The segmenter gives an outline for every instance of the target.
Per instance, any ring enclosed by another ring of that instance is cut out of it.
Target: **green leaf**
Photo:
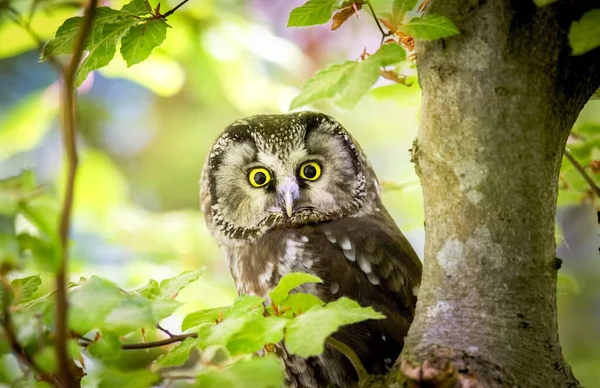
[[[281,387],[284,382],[284,371],[282,363],[275,355],[269,355],[265,357],[257,357],[247,360],[240,360],[229,367],[221,371],[213,369],[209,369],[200,374],[197,379],[198,386],[205,388],[220,388],[224,387],[247,388],[266,388]]]
[[[322,99],[334,97],[342,91],[344,87],[343,80],[358,66],[358,62],[346,62],[342,64],[335,64],[326,69],[321,70],[317,73],[305,83],[299,95],[294,98],[291,103],[290,109],[294,109]]]
[[[145,16],[152,13],[152,8],[147,0],[134,0],[129,3],[123,6],[120,11],[127,14],[134,15],[140,17]]]
[[[195,270],[193,271],[187,271],[183,272],[177,276],[170,278],[161,281],[160,286],[159,292],[157,298],[160,299],[174,299],[181,290],[188,285],[194,281],[196,281],[203,272],[202,270]]]
[[[370,88],[378,79],[380,75],[380,65],[375,61],[369,61],[370,57],[366,60],[358,63],[355,67],[352,72],[350,72],[344,80],[345,82],[345,86],[340,96],[336,101],[337,105],[343,108],[349,109],[353,108],[360,99],[367,93]]]
[[[90,72],[102,67],[108,65],[114,56],[116,51],[116,46],[118,42],[127,32],[131,27],[138,23],[137,19],[129,18],[125,19],[119,19],[115,22],[98,25],[94,23],[87,47],[88,55],[82,63],[77,72],[75,78],[75,84],[78,88]]]
[[[198,343],[201,348],[204,348],[211,345],[226,345],[232,336],[239,332],[251,318],[249,317],[237,317],[223,320],[221,323],[208,326],[201,326],[198,332]]]
[[[131,28],[127,34],[121,39],[121,54],[127,63],[128,67],[141,62],[149,56],[154,48],[158,46],[165,40],[166,36],[167,25],[165,21],[156,19],[152,19],[144,23]]]
[[[570,46],[571,46],[573,55],[580,55],[592,50],[600,46],[600,9],[592,9],[584,14],[579,21],[572,22],[568,36]]]
[[[369,319],[383,319],[385,316],[375,311],[371,307],[363,308],[358,303],[348,298],[343,297],[324,306],[315,306],[306,312],[291,320],[287,326],[285,341],[285,345],[288,351],[302,357],[306,357],[315,356],[323,352],[325,339],[334,332],[341,326],[362,321]]]
[[[416,39],[427,40],[435,40],[455,35],[461,33],[451,20],[443,16],[437,15],[429,14],[421,17],[411,19],[409,22],[401,26],[402,31]]]
[[[393,17],[398,21],[402,20],[403,16],[414,8],[418,2],[418,0],[394,0],[392,8]]]
[[[13,293],[14,291],[15,304],[19,304],[31,300],[39,288],[42,282],[39,275],[33,275],[35,276],[24,277],[26,278],[15,279],[11,282],[11,286]]]
[[[143,296],[148,299],[156,299],[160,292],[160,287],[159,283],[155,280],[154,279],[150,279],[148,283],[148,284],[141,288],[136,290],[136,292],[142,296]]]
[[[110,333],[103,333],[98,340],[93,342],[88,346],[87,350],[92,356],[101,360],[113,360],[118,359],[121,353],[121,343],[118,336],[114,334]]]
[[[280,280],[278,284],[269,294],[270,297],[273,303],[277,305],[287,298],[290,292],[290,291],[303,284],[310,283],[320,283],[323,281],[316,276],[310,274],[304,273],[290,273],[283,276]]]
[[[43,234],[48,237],[53,241],[58,242],[58,222],[60,211],[60,205],[56,199],[45,195],[31,198],[27,201],[21,203],[18,211]]]
[[[198,346],[198,339],[190,337],[171,349],[166,353],[160,356],[156,361],[155,366],[161,368],[173,366],[177,366],[181,365],[185,363],[189,357],[190,351]]]
[[[331,18],[334,11],[337,7],[338,0],[310,0],[303,5],[292,10],[290,14],[287,26],[292,27],[309,26],[327,23]]]
[[[170,300],[155,300],[151,301],[150,305],[155,319],[157,323],[161,320],[171,315],[181,306],[180,302],[174,300]]]
[[[546,6],[553,3],[557,1],[558,0],[533,0],[533,2],[537,5],[535,6],[541,7]]]
[[[42,238],[28,234],[22,233],[17,236],[17,240],[22,251],[29,250],[38,264],[42,267],[53,272],[59,267],[60,261],[58,246],[48,239]]]
[[[299,293],[295,293],[288,296],[284,301],[280,303],[280,307],[290,307],[291,309],[286,315],[292,315],[292,313],[298,314],[300,312],[306,312],[312,307],[316,305],[324,305],[325,303],[320,299],[313,294]]]
[[[101,374],[101,381],[98,388],[112,388],[116,387],[139,388],[146,388],[150,387],[159,380],[158,376],[147,369],[143,369],[132,371],[122,371],[115,369],[106,369]]]
[[[242,330],[233,335],[227,343],[227,348],[231,355],[246,354],[252,354],[263,348],[264,345],[270,343],[278,343],[283,339],[285,326],[289,321],[289,319],[277,317],[270,317],[266,318],[261,316],[245,324]]]
[[[30,171],[27,170],[20,173],[19,175],[0,180],[0,214],[9,215],[13,215],[17,212],[20,202],[26,200],[28,196],[30,196],[36,185],[35,175]]]
[[[186,331],[192,328],[197,328],[203,325],[211,324],[215,324],[217,319],[222,318],[223,314],[227,312],[231,307],[220,307],[211,309],[203,310],[188,314],[183,320],[181,327],[182,331]]]
[[[34,359],[41,369],[48,373],[52,373],[57,371],[57,367],[56,350],[52,347],[43,347],[39,352],[34,355]]]
[[[405,50],[397,44],[388,44],[383,46],[376,52],[368,57],[365,62],[374,62],[381,66],[387,66],[395,64],[405,60],[406,56]]]
[[[239,316],[246,317],[250,315],[258,313],[260,314],[262,310],[264,299],[260,297],[253,295],[241,295],[234,301],[233,305],[226,313],[225,317],[237,317]]]
[[[54,39],[50,40],[45,46],[40,57],[42,61],[47,60],[49,57],[57,55],[70,54],[73,52],[75,44],[79,35],[81,25],[82,17],[74,17],[66,20],[58,29],[55,35]],[[96,26],[100,26],[104,24],[114,22],[122,15],[121,12],[115,10],[108,7],[97,7],[94,14],[93,25]],[[89,44],[89,37],[86,46]]]
[[[93,275],[89,280],[85,281],[71,292],[69,299],[70,304],[69,319],[69,327],[79,333],[86,333],[95,328],[101,328],[104,324],[107,315],[122,302],[128,298],[128,295],[110,282]]]

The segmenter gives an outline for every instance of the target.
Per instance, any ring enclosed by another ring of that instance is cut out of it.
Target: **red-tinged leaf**
[[[358,19],[357,11],[362,8],[362,4],[352,3],[352,4],[343,8],[333,16],[331,30],[336,30],[349,18],[355,13]]]
[[[380,70],[380,75],[384,78],[400,84],[410,86],[410,84],[406,84],[406,78],[408,78],[404,75],[399,75],[395,72],[390,70]]]

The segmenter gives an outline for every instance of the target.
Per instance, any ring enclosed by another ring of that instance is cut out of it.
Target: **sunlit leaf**
[[[97,341],[92,342],[87,348],[88,351],[92,356],[101,360],[113,360],[118,359],[121,353],[121,343],[118,336],[114,334],[108,332],[102,334]]]
[[[48,42],[45,46],[41,56],[41,60],[46,60],[51,56],[66,54],[72,54],[80,31],[81,24],[83,17],[74,17],[66,20],[58,29],[54,38]],[[114,22],[122,15],[119,11],[106,7],[97,7],[94,13],[93,25],[97,26],[96,29],[100,29],[102,25]],[[86,49],[92,43],[89,37],[87,42]]]
[[[402,31],[416,39],[429,40],[435,40],[455,35],[461,33],[451,20],[443,16],[437,15],[429,14],[421,17],[414,18],[400,27]]]
[[[119,19],[113,23],[107,23],[99,25],[94,24],[91,33],[87,47],[88,55],[79,67],[75,77],[75,86],[80,86],[90,72],[107,65],[111,61],[115,54],[118,41],[124,36],[131,27],[137,24],[137,20],[133,18]]]
[[[166,36],[167,24],[163,20],[153,19],[142,24],[132,27],[121,40],[121,54],[127,63],[128,67],[138,63],[146,59],[151,53],[153,49],[161,44],[165,40]]]
[[[101,374],[101,381],[98,388],[113,388],[117,387],[138,388],[146,388],[150,387],[159,380],[159,376],[146,369],[142,369],[133,371],[121,371],[117,369],[106,369]]]
[[[334,97],[344,89],[343,80],[358,66],[358,62],[346,62],[342,64],[335,64],[325,69],[318,71],[315,76],[306,81],[299,95],[292,100],[290,108],[293,109],[322,99]]]
[[[337,105],[344,108],[349,109],[353,108],[360,99],[367,93],[370,88],[378,79],[380,75],[380,65],[374,61],[370,61],[370,57],[366,60],[358,63],[345,79],[345,86],[339,97],[336,101]]]
[[[213,369],[209,369],[201,373],[197,379],[198,386],[205,388],[220,388],[225,387],[248,388],[270,388],[282,386],[284,378],[284,370],[281,360],[271,354],[265,357],[257,357],[247,360],[240,360],[229,367],[220,371]]]
[[[406,53],[403,48],[396,44],[388,44],[383,46],[376,52],[368,57],[366,61],[374,62],[381,66],[387,66],[395,64],[404,61],[406,58]]]
[[[11,282],[11,288],[14,293],[14,303],[19,304],[31,300],[39,288],[42,283],[41,279],[39,275],[36,275],[27,277],[23,278],[15,279]]]
[[[327,23],[332,16],[333,11],[335,10],[338,2],[337,0],[310,0],[303,5],[292,10],[290,14],[287,26],[291,27],[308,26]]]
[[[33,357],[35,361],[40,367],[43,370],[48,373],[57,372],[57,367],[56,350],[52,347],[47,346],[43,348],[38,352]]]
[[[194,270],[192,271],[186,271],[176,276],[171,278],[165,279],[161,281],[159,290],[156,298],[161,299],[171,299],[175,298],[180,291],[185,287],[194,281],[198,279],[203,272],[202,270]]]
[[[227,348],[232,355],[245,354],[251,354],[256,352],[262,348],[265,344],[272,343],[278,343],[283,339],[284,329],[289,320],[285,318],[275,317],[257,317],[257,319],[247,322],[242,329],[233,335],[227,343]]]
[[[37,263],[43,268],[54,271],[59,267],[60,259],[58,247],[55,243],[45,238],[36,236],[26,233],[22,233],[17,236],[17,241],[21,250],[24,251],[30,251]]]
[[[406,12],[410,11],[415,7],[419,0],[394,0],[392,8],[393,15],[395,20],[401,20],[406,13]]]
[[[122,7],[120,11],[127,14],[134,15],[139,17],[148,15],[152,12],[152,8],[147,0],[133,0],[127,4]]]
[[[290,307],[290,316],[292,312],[293,313],[297,314],[300,312],[305,312],[310,308],[316,305],[324,305],[325,303],[320,299],[316,296],[312,294],[300,293],[295,293],[289,295],[286,299],[279,304],[282,307]]]
[[[166,353],[160,356],[157,360],[155,364],[156,367],[161,368],[172,366],[178,366],[183,364],[189,357],[190,351],[198,346],[198,339],[189,337],[177,345],[172,348]]]
[[[343,297],[324,306],[315,306],[310,309],[289,322],[286,332],[285,343],[287,350],[294,354],[304,357],[314,356],[322,353],[324,349],[324,343],[326,338],[337,330],[341,326],[369,319],[381,319],[386,317],[375,311],[370,307],[365,308],[360,306],[356,301]]]
[[[234,301],[233,305],[226,313],[225,317],[236,317],[241,316],[245,317],[253,313],[261,313],[264,300],[260,297],[253,295],[241,295]]]
[[[214,324],[218,318],[222,318],[223,314],[229,310],[229,307],[219,307],[221,308],[216,308],[198,311],[187,315],[182,322],[181,328],[184,332],[192,328],[196,328],[202,325],[210,324]]]
[[[592,9],[584,14],[579,21],[572,22],[568,36],[573,55],[580,55],[592,50],[600,46],[600,9]]]
[[[290,273],[283,276],[280,280],[278,284],[269,294],[270,297],[273,303],[278,304],[285,300],[290,292],[290,291],[303,284],[310,283],[319,283],[323,281],[319,277],[306,273]]]

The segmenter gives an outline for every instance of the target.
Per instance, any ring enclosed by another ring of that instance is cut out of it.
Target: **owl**
[[[341,125],[329,116],[312,111],[280,115],[259,115],[239,120],[228,126],[211,147],[203,169],[200,192],[201,204],[208,227],[225,253],[238,292],[266,297],[284,275],[291,272],[306,272],[320,277],[324,282],[302,286],[300,291],[312,293],[327,303],[343,296],[355,300],[363,306],[369,306],[388,317],[383,320],[370,320],[342,327],[333,337],[353,349],[371,374],[385,374],[399,355],[415,309],[416,293],[421,277],[421,262],[383,205],[378,180],[367,158],[357,143]],[[315,387],[330,386],[348,387],[357,384],[357,374],[345,356],[328,346],[320,356],[304,359],[287,353],[284,346],[278,346],[278,352],[286,366],[286,378],[289,386]]]

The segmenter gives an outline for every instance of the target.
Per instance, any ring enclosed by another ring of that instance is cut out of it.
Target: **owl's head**
[[[271,228],[295,226],[326,221],[360,214],[379,202],[379,189],[375,175],[360,148],[340,124],[327,115],[310,112],[301,112],[283,115],[259,115],[236,121],[227,127],[211,148],[203,170],[201,186],[201,204],[210,228],[219,237],[229,240],[254,240]]]

